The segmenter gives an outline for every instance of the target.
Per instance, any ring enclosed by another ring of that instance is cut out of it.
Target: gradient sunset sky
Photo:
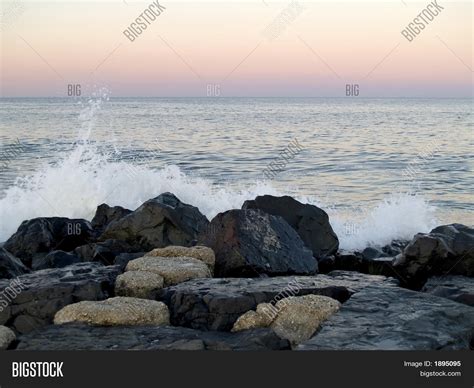
[[[132,43],[121,33],[154,1],[120,0],[96,1],[6,1],[2,0],[1,51],[1,96],[66,96],[67,84],[81,84],[84,91],[105,85],[113,96],[206,96],[208,85],[218,85],[221,96],[344,96],[346,84],[359,84],[361,97],[472,97],[473,89],[473,13],[471,1],[437,1],[445,9],[410,43],[401,35],[401,31],[425,8],[429,1],[396,0],[390,1],[297,1],[303,9],[292,22],[279,24],[279,37],[270,40],[265,31],[292,2],[271,0],[215,1],[191,1],[163,0],[158,2],[167,9]]]

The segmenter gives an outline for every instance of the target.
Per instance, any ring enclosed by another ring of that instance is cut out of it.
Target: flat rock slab
[[[208,278],[212,276],[208,266],[200,260],[190,257],[164,257],[146,256],[131,261],[127,264],[126,271],[141,271],[154,273],[163,277],[165,286],[170,286],[196,278]]]
[[[343,305],[340,311],[323,323],[321,330],[312,338],[299,346],[297,350],[434,350],[447,349],[451,350],[468,349],[474,345],[474,308],[457,303],[452,301],[427,294],[394,287],[387,287],[371,286],[352,296],[350,300]]]
[[[220,278],[196,279],[163,289],[158,294],[158,299],[162,300],[169,306],[171,322],[173,325],[190,327],[201,330],[218,330],[229,331],[239,316],[250,310],[254,310],[259,303],[275,302],[286,297],[311,294],[325,295],[344,303],[353,294],[372,284],[377,284],[392,287],[397,285],[397,281],[387,277],[361,274],[352,272],[335,271],[327,275],[305,276],[292,276],[268,278]]]
[[[69,324],[47,326],[39,331],[24,335],[19,338],[18,350],[286,350],[290,348],[288,341],[281,339],[269,329],[256,329],[238,333],[212,332],[206,332],[180,327],[160,326],[162,327],[147,326],[95,327],[86,325]]]
[[[441,297],[447,298],[457,302],[466,304],[474,307],[474,278],[453,275],[453,276],[434,277],[429,279],[425,285],[422,291]]]
[[[113,295],[115,279],[120,272],[119,266],[104,266],[99,263],[81,263],[58,269],[47,269],[20,276],[16,279],[16,293],[7,290],[12,284],[9,280],[0,280],[0,298],[9,304],[0,312],[0,324],[6,325],[15,329],[20,333],[24,333],[53,322],[54,314],[63,307],[69,304],[85,300],[101,300]]]

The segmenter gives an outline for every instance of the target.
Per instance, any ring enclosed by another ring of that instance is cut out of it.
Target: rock
[[[401,281],[403,281],[397,272],[394,268],[394,264],[395,258],[391,257],[382,257],[380,258],[375,258],[371,260],[366,261],[366,273],[374,275],[381,275],[389,277],[389,276],[394,277]]]
[[[114,266],[105,267],[98,263],[79,263],[64,268],[40,270],[16,278],[17,283],[16,292],[7,292],[12,285],[8,280],[0,280],[0,302],[4,308],[0,314],[0,324],[5,324],[21,333],[30,331],[51,323],[56,312],[66,305],[83,300],[99,300],[104,299],[113,294],[115,279],[119,273],[119,268]]]
[[[29,269],[23,264],[21,260],[11,254],[3,248],[0,248],[0,279],[10,279],[15,277],[29,272]]]
[[[137,271],[129,271],[118,276],[116,280],[115,289],[115,294],[118,296],[122,296],[149,299],[155,299],[157,291],[163,288],[164,280],[162,276],[151,272]]]
[[[332,256],[327,256],[323,257],[318,260],[318,267],[319,273],[324,273],[322,274],[328,273],[336,269],[336,265],[335,267],[336,261],[335,256],[331,255]]]
[[[455,275],[474,276],[474,229],[468,227],[460,224],[453,224],[437,227],[427,234],[419,233],[414,238],[406,247],[403,252],[394,263],[394,268],[409,287],[419,289],[429,277],[450,274]]]
[[[96,230],[101,231],[110,223],[118,220],[131,213],[132,211],[128,209],[118,206],[111,207],[104,203],[98,206],[94,217],[91,222],[92,227]]]
[[[295,345],[307,340],[314,334],[324,320],[339,310],[341,304],[336,300],[325,296],[308,294],[304,296],[285,298],[277,302],[274,306],[268,303],[258,304],[256,311],[251,310],[240,317],[235,323],[232,329],[233,332],[260,327],[271,327],[276,334],[281,338],[289,340],[291,344]]]
[[[383,250],[376,247],[366,247],[361,253],[362,258],[366,260],[370,260],[383,257],[387,257],[388,256]]]
[[[355,294],[343,305],[339,311],[322,324],[322,328],[314,337],[300,345],[297,349],[302,350],[439,350],[443,349],[450,350],[468,349],[473,345],[474,331],[474,308],[445,299],[430,295],[396,287],[383,287],[374,285],[366,288]]]
[[[378,276],[366,275],[353,272],[336,271],[327,275],[274,277],[260,278],[220,278],[196,279],[160,290],[157,298],[163,301],[169,306],[172,324],[203,330],[216,330],[227,331],[231,329],[238,318],[247,311],[256,309],[257,305],[261,303],[275,303],[285,297],[311,294],[328,296],[341,302],[345,302],[354,293],[372,284],[382,284],[389,288],[399,284],[396,280]]]
[[[360,272],[362,273],[366,273],[366,264],[363,258],[361,253],[356,251],[351,251],[341,250],[335,255],[334,268],[335,270],[354,271]]]
[[[32,270],[38,270],[52,268],[62,268],[76,263],[81,262],[81,258],[75,254],[58,250],[59,251],[53,251],[49,253],[44,257],[38,258],[33,259],[32,266]]]
[[[114,326],[110,327],[92,326],[81,324],[65,324],[63,325],[51,325],[37,332],[23,335],[19,339],[18,350],[104,350],[249,350],[289,350],[289,342],[281,339],[270,329],[263,329],[249,330],[238,333],[214,332],[216,331],[204,332],[182,327],[160,326]]]
[[[124,271],[129,261],[142,257],[147,253],[145,252],[139,252],[137,253],[122,253],[117,255],[114,260],[114,265],[116,265],[120,266],[121,270]]]
[[[215,255],[212,249],[204,246],[183,247],[179,246],[169,246],[164,248],[157,248],[146,254],[145,256],[173,257],[177,257],[182,256],[194,258],[199,260],[205,263],[213,273],[215,262]]]
[[[88,244],[76,248],[74,252],[80,257],[82,261],[98,261],[106,265],[111,265],[115,262],[115,258],[120,254],[134,252],[134,248],[129,244],[127,242],[114,239],[109,239],[102,242]]]
[[[474,306],[474,279],[462,276],[455,276],[451,275],[449,276],[435,277],[428,279],[422,290],[423,291],[439,297],[447,298],[457,302],[465,304],[470,306]]]
[[[245,313],[238,318],[230,331],[235,332],[257,328],[265,328],[270,326],[274,319],[274,316],[270,313],[269,315],[268,311],[272,311],[275,309],[273,305],[269,303],[261,303],[257,305],[256,311],[250,310]]]
[[[245,201],[242,207],[244,209],[259,209],[269,214],[283,217],[288,224],[297,232],[306,246],[313,252],[313,256],[318,259],[336,253],[339,246],[339,241],[329,222],[329,218],[326,212],[316,206],[308,204],[303,204],[289,196],[275,197],[268,194],[263,196],[257,196],[255,200]]]
[[[183,203],[171,193],[165,193],[153,199],[148,200],[136,210],[120,219],[112,222],[108,225],[100,238],[101,242],[108,239],[116,239],[125,241],[134,246],[137,250],[144,251],[149,251],[158,247],[164,247],[170,245],[175,245],[190,246],[197,236],[200,230],[205,228],[208,223],[207,218],[199,212],[199,208]]]
[[[275,307],[278,312],[271,325],[272,330],[281,338],[288,339],[293,345],[298,344],[309,339],[316,331],[322,322],[329,318],[333,314],[338,311],[341,305],[338,301],[325,296],[315,295],[307,295],[299,297],[290,297],[279,301]]]
[[[13,342],[16,340],[16,336],[14,332],[10,329],[9,328],[4,326],[0,326],[0,350],[6,350],[11,344]]]
[[[130,261],[127,265],[126,271],[143,271],[155,273],[163,277],[164,279],[165,286],[174,285],[191,279],[200,278],[207,278],[212,276],[207,265],[202,261],[189,257],[157,257],[147,256]]]
[[[11,236],[4,244],[5,249],[21,259],[26,266],[31,267],[31,262],[33,257],[44,256],[51,251],[56,250],[70,251],[81,245],[88,243],[93,239],[93,231],[91,225],[88,221],[81,219],[71,219],[59,217],[52,217],[48,218],[37,218],[25,221],[21,224],[16,233]]]
[[[386,254],[387,257],[394,257],[403,252],[404,248],[408,245],[410,241],[400,240],[394,240],[389,244],[384,246],[380,249]]]
[[[313,257],[311,251],[305,247],[303,242],[296,232],[282,217],[270,215],[259,210],[231,210],[219,214],[211,221],[211,225],[199,239],[203,244],[212,248],[216,256],[215,275],[221,277],[252,277],[267,274],[271,276],[279,276],[287,274],[313,274],[317,272],[317,262]]]
[[[54,319],[54,324],[59,324],[75,322],[85,323],[98,326],[149,325],[169,325],[169,314],[167,306],[163,303],[158,301],[127,297],[116,297],[100,301],[84,301],[68,305],[63,308],[56,313]]]

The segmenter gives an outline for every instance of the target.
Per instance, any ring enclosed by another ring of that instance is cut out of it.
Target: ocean
[[[91,219],[98,204],[120,205],[132,209],[165,191],[172,192],[185,202],[196,206],[210,219],[220,212],[241,206],[244,201],[263,194],[291,195],[302,201],[318,205],[326,211],[344,249],[355,249],[388,243],[393,239],[409,239],[417,232],[427,232],[437,225],[457,222],[474,226],[473,190],[474,186],[473,120],[472,99],[277,98],[111,98],[102,90],[94,96],[86,98],[0,98],[0,241],[5,241],[18,227],[23,220],[43,216],[61,216]],[[296,152],[285,152],[295,140],[300,146]],[[265,173],[271,163],[278,166],[271,175]]]

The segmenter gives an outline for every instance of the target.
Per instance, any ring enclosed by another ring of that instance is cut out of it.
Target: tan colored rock
[[[160,257],[146,256],[131,261],[127,264],[126,271],[142,271],[151,272],[160,275],[164,278],[164,285],[166,286],[174,285],[191,279],[200,278],[207,278],[212,276],[208,266],[203,262],[197,259],[189,257]]]
[[[280,300],[276,305],[278,313],[270,326],[279,337],[287,339],[293,344],[298,344],[312,337],[322,322],[338,311],[341,305],[337,300],[325,296],[317,295],[306,295],[298,297],[290,297]]]
[[[211,248],[203,246],[184,247],[180,246],[167,246],[169,247],[155,249],[147,253],[145,256],[164,257],[191,257],[199,260],[207,264],[211,271],[213,271],[215,263],[215,256],[214,252]]]
[[[71,322],[81,322],[96,326],[144,325],[169,325],[169,312],[167,307],[164,303],[152,300],[127,297],[115,297],[102,301],[84,301],[66,306],[57,312],[54,318],[54,324],[61,324]]]
[[[257,306],[257,311],[252,310],[248,311],[239,317],[236,322],[235,322],[231,331],[234,332],[256,328],[264,328],[270,326],[273,320],[271,315],[266,313],[264,309],[271,304],[263,303]]]
[[[141,271],[129,271],[120,275],[116,278],[115,289],[115,295],[120,296],[148,299],[155,299],[156,292],[164,286],[164,280],[162,276],[156,273]]]
[[[269,303],[263,303],[258,305],[256,311],[250,310],[238,318],[232,329],[233,332],[255,328],[264,327],[270,327],[274,330],[276,334],[282,338],[287,339],[293,344],[298,344],[310,338],[319,327],[321,323],[334,313],[339,310],[341,304],[336,300],[325,296],[315,295],[307,295],[305,296],[285,298],[277,302],[275,306]]]
[[[0,350],[6,350],[10,344],[14,341],[15,341],[16,337],[15,333],[12,330],[5,326],[0,326]]]

